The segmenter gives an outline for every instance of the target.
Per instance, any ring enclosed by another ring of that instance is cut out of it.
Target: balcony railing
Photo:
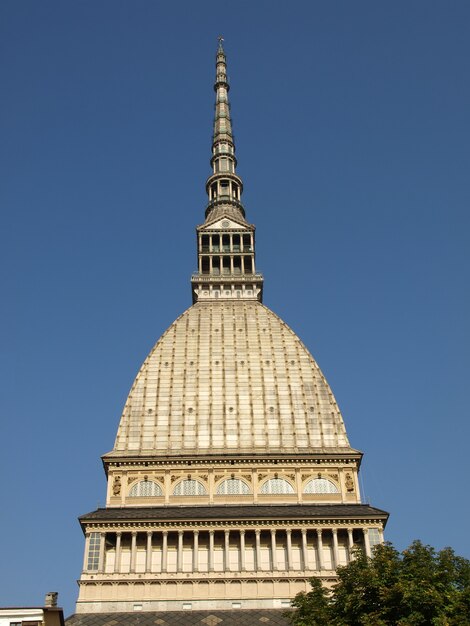
[[[229,246],[223,246],[222,248],[219,246],[213,245],[211,251],[210,246],[204,245],[201,248],[201,252],[207,254],[218,254],[222,252],[225,253],[251,253],[253,250],[251,246],[242,247],[239,245],[234,245],[232,251],[231,251]]]
[[[225,274],[225,273],[216,275],[212,274],[205,274],[198,272],[194,272],[191,277],[192,282],[227,282],[232,280],[238,282],[254,282],[263,280],[263,276],[261,273],[249,274],[237,274],[233,273]]]

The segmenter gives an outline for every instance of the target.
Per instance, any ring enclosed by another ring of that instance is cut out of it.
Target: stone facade
[[[336,566],[348,563],[358,545],[369,554],[372,546],[383,540],[383,529],[389,514],[361,503],[358,475],[362,453],[350,447],[340,410],[317,363],[293,331],[262,303],[263,278],[255,266],[255,227],[247,222],[242,201],[243,183],[238,174],[230,114],[225,54],[220,42],[216,59],[216,104],[210,178],[206,182],[208,198],[204,224],[197,227],[198,270],[191,277],[193,305],[175,321],[155,345],[139,371],[126,401],[113,450],[103,457],[108,483],[106,506],[79,518],[85,535],[85,554],[77,608],[77,614],[119,614],[140,611],[180,615],[179,611],[285,610],[296,593],[308,590],[311,576],[319,576],[328,585],[335,581]]]

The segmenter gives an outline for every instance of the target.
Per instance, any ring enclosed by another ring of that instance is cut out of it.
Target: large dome
[[[341,414],[329,386],[316,362],[294,332],[268,308],[257,301],[198,302],[181,315],[160,338],[141,367],[129,394],[120,422],[113,455],[171,456],[176,455],[243,454],[333,452],[348,452],[350,448]]]

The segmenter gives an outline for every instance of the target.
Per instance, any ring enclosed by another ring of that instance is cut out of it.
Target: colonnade
[[[246,255],[231,255],[219,256],[200,256],[199,263],[199,273],[213,276],[236,275],[254,274],[254,257]]]
[[[345,564],[351,560],[354,546],[361,545],[369,557],[371,553],[368,528],[309,528],[267,528],[214,530],[210,529],[168,530],[163,529],[155,531],[131,530],[94,533],[94,548],[90,548],[90,534],[87,534],[84,570],[108,573],[141,573],[226,572],[307,571],[335,570],[338,565]],[[89,551],[99,549],[99,559],[88,560]]]
[[[225,253],[241,253],[253,252],[254,246],[253,236],[252,233],[226,233],[225,235],[217,233],[217,234],[206,233],[204,234],[199,234],[199,250],[204,253],[217,254],[222,252]],[[227,239],[225,243],[224,243],[223,239],[224,235]]]

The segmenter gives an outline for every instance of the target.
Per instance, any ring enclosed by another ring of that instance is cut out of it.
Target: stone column
[[[106,537],[106,533],[100,533],[100,541],[99,558],[99,562],[98,571],[100,572],[104,572],[105,566],[105,557]]]
[[[348,557],[349,561],[353,560],[353,552],[354,544],[353,533],[353,529],[349,528],[348,527],[347,533],[348,531]]]
[[[89,555],[90,535],[86,533],[85,544],[84,557],[83,566],[83,570],[86,571],[88,570],[88,559]]]
[[[367,528],[364,528],[363,531],[364,539],[364,543],[366,555],[367,557],[371,557],[371,551],[369,539],[369,532]]]
[[[229,547],[230,531],[225,529],[224,534],[224,570],[226,571],[230,571],[230,560]]]
[[[197,530],[193,532],[193,569],[194,573],[199,571],[199,561],[198,557],[199,547],[198,540],[199,534],[199,530],[198,532]]]
[[[115,573],[119,573],[121,569],[121,540],[122,534],[120,531],[116,533],[116,541],[115,558],[114,571]]]
[[[253,493],[253,502],[256,504],[258,501],[258,475],[257,470],[252,470]]]
[[[213,572],[214,570],[214,530],[210,530],[209,533],[209,553],[208,557],[209,572]]]
[[[150,531],[148,531],[147,534],[146,558],[145,572],[149,573],[151,572],[152,564],[152,539],[153,533]]]
[[[256,547],[256,571],[260,571],[261,569],[261,556],[260,535],[260,529],[256,529],[255,531]]]
[[[164,480],[164,490],[165,504],[168,504],[169,502],[170,495],[171,491],[171,479],[169,471],[165,471]]]
[[[301,474],[300,469],[297,468],[295,472],[295,478],[297,494],[297,499],[298,503],[302,503],[303,499],[302,485]]]
[[[165,573],[167,572],[168,560],[168,530],[167,532],[166,530],[162,532],[162,557],[161,570],[164,574]]]
[[[339,564],[339,558],[338,541],[337,530],[335,527],[333,530],[332,528],[333,538],[333,548],[334,562],[334,566],[335,570],[338,566]]]
[[[287,547],[287,567],[288,571],[293,569],[292,547],[291,533],[291,529],[286,529]]]
[[[302,539],[302,557],[303,567],[304,571],[309,569],[308,562],[308,555],[307,534],[307,529],[303,528],[301,529]]]
[[[208,478],[209,496],[209,503],[213,505],[214,497],[214,474],[213,469],[209,470]]]
[[[271,549],[272,567],[273,571],[278,569],[277,560],[277,555],[276,534],[276,530],[272,528],[271,533]]]
[[[317,529],[317,544],[318,564],[317,569],[322,571],[323,567],[323,552],[322,533],[322,529]]]
[[[384,539],[383,530],[382,528],[379,528],[379,535],[380,543],[384,543]]]
[[[135,573],[136,569],[136,563],[137,541],[137,532],[133,531],[131,535],[131,556],[130,571],[131,573]]]
[[[179,530],[178,533],[177,557],[177,572],[182,572],[183,566],[183,531]]]
[[[240,565],[241,571],[245,571],[246,570],[245,557],[245,530],[240,530]]]

